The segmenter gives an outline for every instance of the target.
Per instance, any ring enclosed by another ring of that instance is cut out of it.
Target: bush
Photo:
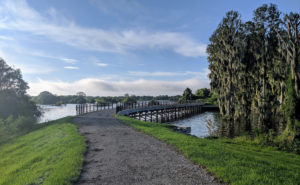
[[[130,96],[126,97],[121,101],[124,103],[136,103],[137,102],[135,98],[133,97],[128,97]]]
[[[212,94],[211,97],[207,98],[205,103],[215,105],[219,104],[218,103],[218,98],[216,94]]]
[[[14,118],[13,116],[10,116],[6,119],[0,119],[0,143],[6,142],[7,141],[17,136],[28,132],[32,130],[36,122],[36,118],[32,117],[19,116],[18,118]]]

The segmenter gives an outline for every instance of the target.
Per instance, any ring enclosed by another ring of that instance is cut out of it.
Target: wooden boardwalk
[[[193,102],[177,103],[179,102],[168,102],[156,104],[152,104],[148,102],[140,102],[136,103],[112,103],[90,104],[85,104],[77,105],[76,108],[77,115],[83,115],[88,113],[101,111],[106,110],[114,110],[118,114],[124,116],[128,116],[135,119],[151,122],[156,122],[165,123],[174,121],[185,118],[208,111],[219,110],[217,106],[209,105],[205,105],[205,103]]]
[[[190,104],[179,104],[159,106],[136,108],[125,110],[118,112],[118,114],[124,116],[128,116],[135,119],[152,122],[159,122],[161,123],[170,122],[185,118],[208,111],[218,110],[218,106],[206,105],[203,103],[194,103]]]

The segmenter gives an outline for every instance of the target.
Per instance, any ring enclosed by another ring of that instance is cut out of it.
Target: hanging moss
[[[291,74],[290,74],[286,84],[287,91],[286,92],[284,106],[284,111],[285,117],[287,121],[287,127],[292,130],[295,130],[295,113],[296,101],[296,97],[294,89],[294,82]]]

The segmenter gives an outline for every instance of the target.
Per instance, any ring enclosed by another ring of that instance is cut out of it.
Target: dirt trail
[[[113,109],[92,113],[74,119],[74,122],[79,123],[79,130],[83,136],[87,139],[88,147],[82,174],[81,175],[77,184],[93,184],[130,185],[185,185],[208,184],[218,184],[202,169],[192,163],[173,149],[164,143],[152,137],[137,131],[128,126],[124,125],[115,118]]]

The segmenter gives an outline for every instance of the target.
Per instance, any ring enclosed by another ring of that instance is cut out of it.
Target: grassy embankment
[[[287,184],[294,185],[300,184],[300,156],[295,154],[278,151],[274,148],[270,147],[263,147],[243,138],[229,139],[204,139],[178,133],[170,129],[166,124],[154,123],[150,123],[137,120],[122,116],[118,116],[116,117],[124,123],[155,137],[178,148],[184,155],[192,161],[206,168],[210,172],[214,174],[219,179],[225,182],[229,182],[235,185],[255,184],[256,185],[260,184],[264,185],[268,184],[289,185]]]
[[[82,166],[84,154],[86,147],[84,138],[79,134],[75,125],[71,124],[71,118],[67,117],[50,123],[44,126],[23,136],[18,137],[7,143],[0,145],[0,185],[4,185],[37,184],[72,184],[79,176]]]

